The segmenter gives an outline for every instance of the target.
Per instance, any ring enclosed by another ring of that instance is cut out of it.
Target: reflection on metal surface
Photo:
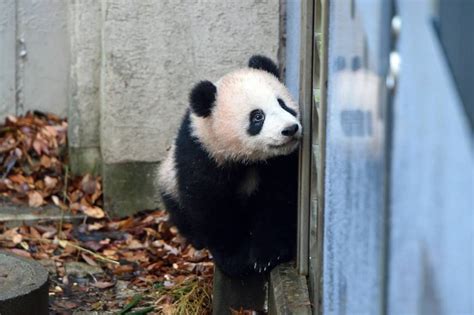
[[[379,314],[383,308],[383,261],[385,212],[384,207],[385,139],[386,74],[388,70],[389,41],[384,39],[390,35],[390,21],[388,17],[388,4],[384,2],[375,4],[371,1],[354,1],[353,6],[348,5],[345,0],[333,0],[330,6],[329,18],[328,93],[326,123],[325,168],[324,193],[325,197],[324,222],[323,299],[322,312],[329,314]]]
[[[432,0],[398,0],[397,5],[403,25],[397,49],[403,60],[393,106],[393,135],[390,192],[390,252],[388,268],[387,314],[474,314],[474,234],[473,223],[474,195],[474,164],[473,137],[469,125],[468,118],[448,65],[447,55],[443,51],[432,24]],[[456,5],[473,3],[470,1],[443,1],[445,14],[451,14],[460,9]],[[472,32],[466,30],[464,40],[472,42]]]

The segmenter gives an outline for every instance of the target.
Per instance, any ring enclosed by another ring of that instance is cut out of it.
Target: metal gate
[[[66,116],[68,97],[67,87],[69,75],[69,41],[67,27],[67,13],[68,1],[56,0],[1,0],[0,5],[0,121],[8,114],[22,114],[29,110],[37,110],[56,113],[62,116]]]
[[[370,0],[309,0],[302,3],[300,90],[299,98],[304,117],[305,139],[303,143],[300,176],[300,233],[298,269],[309,277],[314,314],[472,314],[474,299],[474,174],[473,131],[469,121],[472,105],[464,87],[474,82],[469,82],[469,70],[459,66],[472,67],[472,62],[462,62],[455,49],[443,47],[443,43],[463,43],[468,50],[474,40],[464,31],[464,41],[455,32],[439,37],[454,25],[474,20],[474,11],[465,10],[458,20],[451,19],[442,26],[446,10],[453,10],[445,1],[415,0],[380,1]]]

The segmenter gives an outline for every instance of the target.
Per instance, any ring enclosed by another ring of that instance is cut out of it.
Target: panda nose
[[[294,124],[290,126],[283,129],[281,132],[282,135],[289,137],[293,136],[298,131],[299,127],[299,125],[298,124]]]

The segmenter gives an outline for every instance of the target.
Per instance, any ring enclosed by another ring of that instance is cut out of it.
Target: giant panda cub
[[[297,150],[302,130],[300,122],[298,105],[293,101],[288,90],[279,80],[278,67],[267,57],[257,55],[249,59],[248,67],[229,73],[216,82],[202,81],[195,85],[190,94],[190,105],[184,117],[176,139],[160,169],[160,191],[171,219],[181,233],[196,248],[208,248],[212,254],[216,265],[228,276],[235,277],[270,271],[275,265],[292,259],[295,253],[297,208]]]

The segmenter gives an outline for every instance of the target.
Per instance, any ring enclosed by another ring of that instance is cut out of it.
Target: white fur
[[[159,183],[162,193],[167,195],[171,197],[177,201],[179,200],[178,195],[177,177],[175,163],[175,146],[173,145],[170,149],[166,158],[162,163],[159,170]]]
[[[201,142],[205,146],[211,157],[219,163],[223,163],[228,160],[234,160],[242,162],[264,160],[274,156],[289,154],[296,149],[301,133],[301,125],[299,121],[299,106],[294,102],[285,86],[274,76],[264,71],[247,68],[232,72],[223,77],[216,83],[217,91],[216,102],[211,115],[204,118],[191,114],[192,132]],[[265,120],[262,130],[258,135],[250,136],[247,132],[249,125],[249,114],[255,109],[262,109],[265,114]],[[294,124],[299,124],[299,130],[293,141],[289,142],[289,138],[280,133],[283,129]],[[282,98],[286,105],[297,113],[297,118],[290,114],[279,105],[277,98]]]

